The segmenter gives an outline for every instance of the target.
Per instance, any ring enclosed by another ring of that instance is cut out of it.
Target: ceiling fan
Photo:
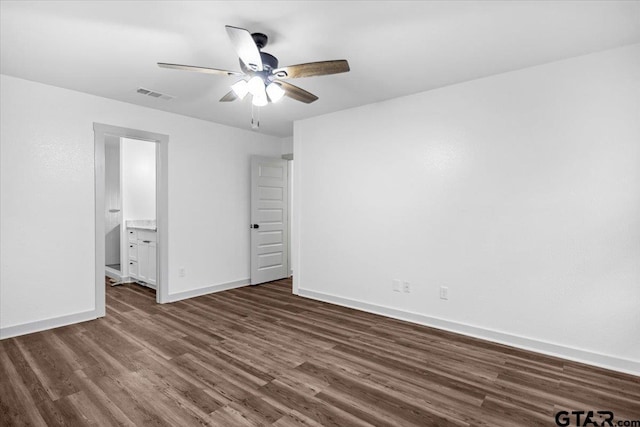
[[[239,62],[242,72],[186,65],[163,63],[157,63],[160,67],[227,76],[243,76],[244,78],[233,84],[230,91],[220,99],[220,102],[228,102],[243,98],[248,94],[252,94],[252,104],[256,106],[263,106],[271,102],[277,102],[285,95],[295,100],[307,103],[315,102],[318,97],[303,89],[284,81],[288,79],[341,73],[350,71],[349,65],[346,60],[334,60],[299,64],[278,68],[278,58],[261,50],[267,45],[268,38],[264,33],[250,33],[245,29],[226,25],[226,30],[232,44],[239,57]]]

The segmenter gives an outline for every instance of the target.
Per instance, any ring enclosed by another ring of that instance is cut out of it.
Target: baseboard
[[[186,299],[200,296],[213,293],[237,288],[249,285],[250,279],[247,278],[231,282],[224,283],[205,287],[192,290],[174,293],[168,295],[168,302],[174,302]]]
[[[105,267],[105,274],[106,276],[117,280],[118,281],[122,281],[123,277],[122,275],[115,270],[109,267]]]
[[[597,353],[502,332],[442,319],[421,314],[396,309],[305,289],[298,289],[298,295],[304,297],[351,308],[400,320],[406,321],[501,344],[595,366],[633,375],[640,376],[640,362]]]
[[[96,319],[98,317],[95,310],[91,310],[83,312],[52,318],[8,327],[0,328],[0,339],[8,338],[42,331],[72,324]]]

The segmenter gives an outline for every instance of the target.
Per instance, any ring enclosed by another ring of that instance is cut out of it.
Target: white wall
[[[125,138],[121,138],[122,156],[122,196],[124,221],[131,220],[156,220],[156,143],[152,142]]]
[[[169,135],[169,292],[173,299],[209,290],[212,285],[246,281],[249,276],[249,214],[250,156],[254,154],[279,157],[281,152],[281,139],[63,89],[2,75],[0,79],[0,160],[1,243],[0,248],[0,334],[28,331],[43,321],[88,313],[94,310],[94,156],[93,123],[97,122]],[[178,267],[186,268],[186,277],[178,277]]]
[[[640,374],[640,44],[495,76],[294,123],[295,184],[294,189],[294,248],[297,261],[295,281],[301,295],[322,299]],[[393,278],[411,283],[411,294],[392,292]],[[439,286],[449,286],[449,301],[439,299]]]
[[[284,155],[293,153],[293,136],[288,136],[290,137],[286,137],[282,138],[282,146],[281,153]]]

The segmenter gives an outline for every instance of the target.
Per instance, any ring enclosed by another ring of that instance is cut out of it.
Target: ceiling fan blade
[[[285,95],[298,101],[300,101],[308,104],[317,101],[318,97],[307,91],[301,88],[283,81],[277,81],[276,83],[280,85],[285,92]]]
[[[254,71],[263,71],[263,66],[261,56],[259,50],[254,41],[250,33],[245,29],[235,27],[227,25],[225,28],[233,46],[241,61],[250,69]]]
[[[243,75],[243,73],[233,71],[211,68],[194,66],[178,64],[161,63],[157,63],[159,67],[166,68],[182,70],[198,72],[211,74],[222,75]]]
[[[281,79],[307,77],[334,74],[351,71],[347,60],[333,60],[331,61],[324,61],[300,64],[275,69],[272,73],[277,77]]]
[[[220,99],[219,102],[230,102],[236,100],[238,97],[233,90],[231,90]]]

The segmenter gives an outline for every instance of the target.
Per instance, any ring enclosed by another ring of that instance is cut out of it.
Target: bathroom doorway
[[[105,274],[113,286],[125,283],[135,283],[155,290],[157,281],[157,262],[156,258],[157,246],[156,215],[156,142],[129,138],[118,138],[108,134],[105,138]]]
[[[169,302],[167,285],[168,269],[168,250],[167,245],[168,223],[168,136],[151,132],[94,123],[95,163],[95,251],[96,255],[95,274],[95,306],[99,317],[105,316],[105,275],[121,280],[133,279],[156,289],[156,302],[161,303]],[[127,158],[135,160],[133,168],[125,162]],[[146,159],[143,163],[139,162],[140,155]],[[127,186],[127,181],[134,184]]]

